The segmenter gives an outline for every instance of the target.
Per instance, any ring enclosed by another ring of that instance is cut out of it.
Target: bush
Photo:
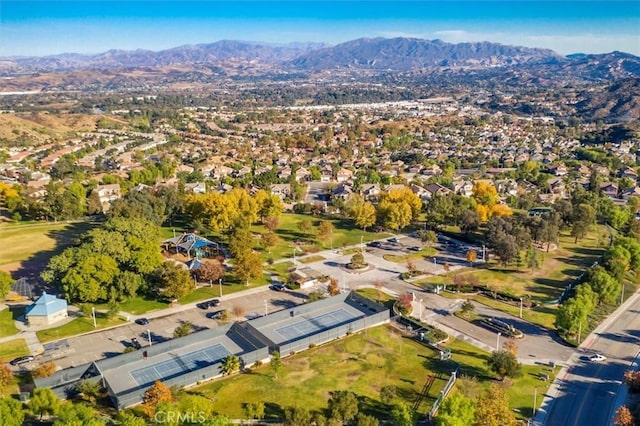
[[[33,370],[32,373],[33,377],[38,378],[49,377],[53,375],[55,373],[56,369],[55,363],[51,362],[47,362],[47,363],[42,364]]]

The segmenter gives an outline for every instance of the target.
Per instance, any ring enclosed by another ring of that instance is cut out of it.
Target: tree
[[[93,404],[97,399],[100,394],[101,388],[100,382],[98,381],[83,380],[76,385],[76,391],[81,394],[84,399]]]
[[[174,329],[173,333],[173,337],[176,338],[184,337],[188,335],[192,332],[193,326],[194,325],[190,322],[188,321],[184,321]]]
[[[500,350],[493,352],[491,356],[487,359],[487,364],[491,370],[499,376],[502,381],[507,377],[517,377],[520,373],[521,365],[518,363],[517,358],[514,354],[508,351]]]
[[[479,228],[480,224],[480,218],[477,211],[469,209],[465,209],[458,215],[458,223],[461,231],[466,234],[475,231]]]
[[[247,418],[252,419],[260,419],[264,418],[265,412],[265,406],[264,402],[260,401],[255,403],[248,403],[244,404],[244,408]]]
[[[35,388],[33,392],[32,396],[29,402],[29,408],[34,415],[39,415],[40,420],[45,415],[55,415],[60,407],[61,401],[50,388]]]
[[[9,366],[5,363],[0,363],[0,395],[4,396],[4,392],[7,387],[13,383],[13,373]]]
[[[55,363],[51,361],[52,362],[43,363],[33,370],[32,375],[37,378],[49,377],[53,375],[55,373],[56,369]]]
[[[129,411],[123,410],[118,412],[116,419],[118,425],[123,426],[146,426],[147,422],[141,417],[137,416]]]
[[[67,426],[72,425],[95,426],[106,426],[106,421],[98,417],[96,410],[84,404],[78,403],[64,402],[60,407],[57,414],[57,419],[54,423],[54,426]]]
[[[503,390],[495,384],[491,384],[478,398],[475,408],[475,425],[480,426],[515,426],[517,423],[517,419],[509,406],[509,402],[507,397]]]
[[[230,354],[222,361],[221,366],[221,371],[223,375],[230,375],[240,369],[240,359],[236,355]]]
[[[12,398],[2,398],[0,401],[0,423],[4,426],[22,426],[24,422],[25,418],[25,414],[22,403]]]
[[[270,363],[272,371],[273,369],[274,375],[274,379],[278,379],[278,373],[280,370],[282,366],[282,361],[281,356],[279,351],[275,350],[271,353],[271,358]]]
[[[244,282],[248,285],[249,279],[257,279],[262,275],[263,269],[263,264],[259,254],[251,250],[246,250],[239,254],[236,258],[233,270],[234,275],[242,282]]]
[[[210,260],[201,260],[201,266],[194,270],[193,273],[196,277],[199,282],[216,282],[219,278],[224,277],[225,269],[221,262],[215,259]]]
[[[272,232],[276,230],[279,226],[279,220],[277,217],[273,217],[269,216],[262,219],[262,223],[263,223],[266,229]]]
[[[463,314],[467,317],[469,317],[471,313],[475,310],[475,306],[470,300],[466,300],[461,306],[461,310]]]
[[[410,407],[406,403],[400,402],[401,403],[395,404],[391,412],[391,416],[397,426],[414,426],[413,418]]]
[[[310,412],[306,408],[292,407],[287,407],[284,411],[284,422],[285,426],[307,426],[311,424],[312,416]]]
[[[616,411],[614,418],[612,422],[615,426],[635,426],[635,421],[633,417],[629,408],[622,404]]]
[[[379,421],[374,417],[373,416],[369,416],[363,413],[358,413],[358,414],[355,419],[355,426],[377,426],[379,425]]]
[[[9,293],[12,285],[14,281],[11,275],[8,273],[4,271],[0,271],[0,301],[3,301]]]
[[[591,226],[595,221],[596,215],[596,211],[591,205],[582,203],[584,204],[580,204],[574,208],[573,225],[571,231],[571,236],[575,238],[576,243],[587,234]]]
[[[397,389],[395,386],[391,385],[384,385],[380,390],[380,398],[383,403],[387,404],[391,404],[392,400],[393,401],[397,394]]]
[[[597,266],[589,270],[588,275],[588,281],[592,289],[598,296],[599,302],[603,303],[612,304],[617,301],[622,289],[622,284],[612,276],[601,266]]]
[[[469,249],[471,250],[468,250],[466,256],[466,260],[471,264],[476,261],[477,257],[477,251],[473,249]]]
[[[349,265],[352,269],[358,269],[363,268],[367,266],[367,264],[362,253],[363,252],[356,252],[351,258]]]
[[[331,296],[334,296],[340,294],[340,290],[338,280],[334,278],[331,278],[328,287],[328,291]]]
[[[297,228],[299,229],[301,233],[309,235],[311,232],[313,228],[313,223],[311,219],[303,219],[297,223]]]
[[[430,248],[436,241],[437,243],[437,235],[435,231],[429,230],[421,230],[419,231],[418,232],[418,236],[422,244],[427,244]]]
[[[159,268],[154,271],[151,277],[154,287],[158,288],[167,299],[171,300],[180,298],[190,293],[194,290],[195,285],[188,271],[181,266],[173,262],[167,261],[161,264]]]
[[[143,410],[148,417],[152,417],[154,416],[157,405],[164,402],[169,403],[173,402],[173,396],[169,387],[159,380],[156,380],[153,385],[144,392],[143,399]]]
[[[323,220],[318,226],[318,237],[324,244],[328,240],[332,238],[334,228],[331,222]]]
[[[352,420],[358,414],[358,402],[354,393],[347,391],[333,391],[328,402],[328,407],[332,418],[337,418],[345,422]]]
[[[275,246],[278,242],[278,237],[274,232],[268,231],[261,235],[262,245],[270,251],[270,248]]]
[[[438,411],[436,419],[436,426],[466,426],[474,424],[475,416],[475,402],[473,399],[466,397],[460,393],[457,393],[444,399]]]

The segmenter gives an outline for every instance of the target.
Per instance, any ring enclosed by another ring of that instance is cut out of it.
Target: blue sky
[[[32,1],[0,0],[0,56],[57,54],[65,52],[98,53],[114,48],[159,50],[187,44],[208,43],[224,39],[284,43],[296,41],[310,41],[334,44],[361,37],[390,37],[403,36],[443,40],[449,42],[490,41],[513,45],[550,48],[562,54],[579,52],[600,53],[618,50],[640,55],[640,0],[610,1],[561,1],[503,0],[394,1],[225,1],[207,0],[178,2],[145,0],[139,1],[112,0],[62,1],[48,0]]]

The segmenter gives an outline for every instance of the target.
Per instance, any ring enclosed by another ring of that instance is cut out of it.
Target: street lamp
[[[422,305],[423,299],[419,299],[419,317],[421,323],[422,321]]]
[[[268,314],[268,304],[267,300],[264,300],[265,310],[265,316],[269,315]]]
[[[500,347],[499,341],[500,341],[501,332],[499,332],[498,331],[497,336],[496,351],[499,351]]]
[[[152,345],[152,341],[150,331],[151,330],[147,329],[147,332],[149,344],[150,348]]]
[[[522,320],[523,312],[523,299],[524,298],[520,297],[520,309],[519,316]]]
[[[222,278],[218,278],[218,287],[220,287],[220,297],[222,297]]]
[[[363,241],[364,235],[361,235],[361,243],[360,244],[362,248],[363,245]]]
[[[92,313],[94,328],[97,328],[96,319],[95,311],[95,307],[92,306]]]

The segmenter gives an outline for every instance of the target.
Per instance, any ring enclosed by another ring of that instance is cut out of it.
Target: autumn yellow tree
[[[167,385],[157,379],[154,384],[150,388],[146,390],[143,396],[143,411],[150,419],[154,416],[157,405],[164,402],[170,403],[174,400],[170,389]]]
[[[475,424],[485,426],[515,426],[517,423],[516,417],[509,406],[509,402],[504,390],[495,384],[491,384],[478,398],[476,403]]]
[[[612,423],[616,426],[634,426],[635,422],[631,412],[628,407],[622,405],[617,409]]]
[[[345,209],[349,217],[354,220],[357,226],[362,227],[364,231],[366,228],[375,224],[376,220],[376,210],[372,203],[365,201],[361,195],[357,194],[353,194],[345,203]]]
[[[476,202],[476,211],[481,222],[485,222],[493,217],[508,216],[512,215],[511,209],[506,205],[501,203],[495,186],[485,181],[477,181],[473,187],[472,197]]]
[[[417,219],[421,211],[422,205],[421,199],[408,188],[393,189],[387,193],[382,193],[378,209],[378,215],[383,224],[387,227],[394,230],[400,230],[409,225],[412,221]]]

